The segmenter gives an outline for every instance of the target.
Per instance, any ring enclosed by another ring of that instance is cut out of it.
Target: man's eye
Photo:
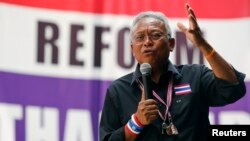
[[[139,35],[134,38],[137,40],[143,40],[144,38],[144,36],[143,35]]]
[[[153,33],[155,34],[151,34],[152,39],[158,39],[163,35],[160,33]]]

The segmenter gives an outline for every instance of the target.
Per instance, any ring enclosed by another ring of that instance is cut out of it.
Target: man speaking
[[[189,28],[180,23],[176,25],[186,36],[202,53],[211,67],[210,69],[204,65],[192,64],[194,65],[173,65],[169,59],[169,54],[174,50],[175,40],[172,36],[170,27],[167,18],[160,12],[156,12],[148,11],[140,13],[134,18],[130,31],[131,47],[134,57],[138,63],[135,71],[116,80],[111,84],[107,90],[103,109],[101,119],[99,132],[101,141],[131,141],[135,140],[140,141],[208,141],[208,128],[210,124],[208,116],[210,106],[223,106],[234,102],[243,97],[246,92],[244,81],[245,75],[234,69],[202,36],[195,14],[191,7],[187,3],[186,8],[188,14]],[[140,70],[140,66],[147,62],[151,67],[150,81],[144,79],[145,75]],[[150,92],[145,92],[153,95],[151,99],[143,93],[149,84],[151,88]]]

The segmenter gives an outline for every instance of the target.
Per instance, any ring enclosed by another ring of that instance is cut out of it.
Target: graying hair
[[[132,22],[130,33],[130,39],[132,39],[132,30],[133,28],[137,23],[138,22],[142,19],[146,17],[152,17],[157,19],[161,21],[165,24],[166,31],[168,36],[170,36],[169,38],[173,37],[172,36],[172,34],[170,26],[167,18],[162,12],[146,11],[144,12],[142,12],[135,16],[133,21]]]

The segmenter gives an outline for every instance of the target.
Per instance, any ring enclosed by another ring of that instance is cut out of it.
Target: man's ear
[[[133,49],[133,44],[131,43],[130,45],[131,51],[134,57],[135,57],[135,55]]]
[[[175,44],[175,39],[174,38],[170,38],[169,41],[169,50],[172,52],[174,50]]]

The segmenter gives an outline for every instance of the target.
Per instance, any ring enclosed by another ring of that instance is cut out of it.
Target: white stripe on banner
[[[28,74],[61,77],[88,79],[103,79],[105,80],[117,78],[129,72],[133,71],[135,65],[131,65],[131,59],[128,35],[128,32],[124,32],[130,23],[131,16],[117,15],[101,15],[86,13],[68,12],[31,8],[4,4],[0,4],[0,70]],[[241,18],[237,19],[224,20],[212,19],[198,19],[202,30],[206,38],[216,50],[226,58],[235,68],[240,70],[245,73],[250,72],[250,66],[246,65],[246,61],[250,60],[250,47],[250,18]],[[43,29],[47,32],[42,37],[50,39],[58,32],[58,38],[54,43],[58,50],[56,57],[59,61],[55,64],[51,64],[51,50],[52,48],[50,43],[45,44],[45,61],[41,63],[37,61],[38,56],[37,52],[38,48],[38,26],[42,27],[40,23],[46,23],[47,27]],[[177,30],[176,24],[178,21],[187,23],[187,19],[177,19],[171,18],[170,20],[174,35]],[[73,52],[73,66],[70,62],[70,50],[75,48],[70,48],[71,43],[78,47]],[[98,51],[100,44],[102,44],[101,53],[100,52],[101,62],[98,58],[94,59],[97,55]],[[175,63],[175,51],[169,58]],[[122,50],[124,57],[120,60],[121,54],[117,53]],[[185,57],[182,57],[184,64],[186,60]],[[118,39],[125,39],[124,43]],[[117,44],[122,45],[123,49]],[[75,38],[71,34],[76,35]],[[248,75],[246,79],[250,79]],[[95,45],[99,42],[99,45]]]

